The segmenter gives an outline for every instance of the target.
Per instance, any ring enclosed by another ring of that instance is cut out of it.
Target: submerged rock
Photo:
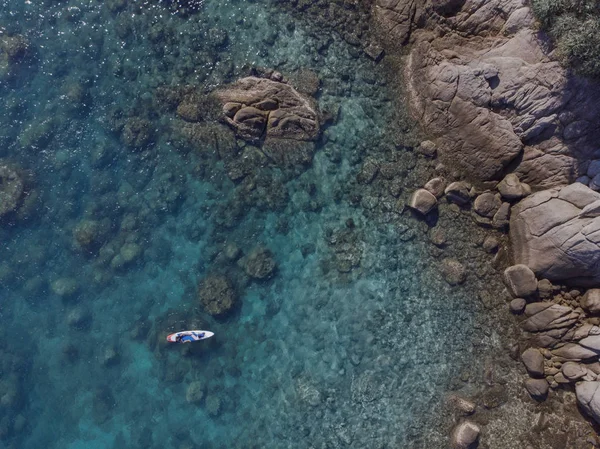
[[[204,397],[205,386],[203,382],[199,381],[195,381],[190,383],[186,391],[186,400],[188,403],[197,404],[201,402]]]
[[[277,267],[277,265],[270,250],[264,247],[256,247],[246,256],[242,262],[244,270],[248,276],[254,279],[263,280],[270,278],[274,273]]]
[[[24,183],[17,171],[7,165],[0,165],[0,218],[16,210],[22,198],[24,190]]]
[[[452,258],[447,258],[442,260],[441,268],[441,272],[444,279],[447,283],[453,286],[465,282],[467,275],[465,267],[457,260]]]
[[[221,316],[227,314],[235,306],[237,298],[234,290],[229,281],[224,276],[216,275],[208,275],[200,284],[198,294],[200,300],[206,312],[215,316]]]
[[[75,295],[79,290],[79,284],[75,279],[71,278],[60,278],[51,283],[51,287],[52,291],[58,296],[62,298],[69,298]]]

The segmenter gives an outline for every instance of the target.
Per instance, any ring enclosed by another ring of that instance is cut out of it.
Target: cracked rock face
[[[310,99],[303,96],[290,85],[282,82],[264,78],[248,77],[239,80],[216,94],[223,104],[224,119],[236,132],[243,139],[253,141],[268,138],[290,139],[304,141],[310,141],[316,139],[319,133],[319,120],[316,108]]]
[[[499,180],[511,166],[522,181],[535,187],[547,188],[571,182],[586,171],[585,160],[592,155],[600,128],[598,122],[598,90],[591,82],[570,77],[560,65],[547,56],[533,29],[534,19],[530,9],[523,0],[450,0],[418,2],[414,0],[377,0],[374,13],[391,44],[413,43],[406,69],[406,77],[411,109],[437,147],[443,163],[475,181]]]
[[[564,188],[541,191],[529,196],[513,207],[510,225],[510,235],[515,262],[526,265],[534,271],[538,278],[544,278],[554,281],[563,281],[584,286],[600,286],[600,217],[591,216],[583,211],[589,206],[600,199],[600,194],[579,183],[575,183]]]

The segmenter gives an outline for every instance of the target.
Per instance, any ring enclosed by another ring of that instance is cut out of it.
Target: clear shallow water
[[[439,277],[423,239],[421,226],[410,218],[399,224],[398,206],[392,204],[387,217],[374,218],[372,193],[357,201],[356,175],[365,157],[390,157],[391,97],[378,67],[334,35],[325,35],[262,2],[207,1],[187,18],[156,2],[111,3],[46,1],[43,5],[4,1],[0,8],[0,30],[27,37],[31,57],[0,82],[0,157],[20,166],[33,192],[19,219],[4,220],[0,230],[1,358],[0,445],[11,448],[312,447],[414,447],[440,441],[440,431],[431,424],[451,377],[469,364],[474,307],[465,291],[449,288]],[[196,85],[212,88],[244,75],[246,66],[273,67],[288,75],[303,67],[313,69],[323,81],[318,100],[322,110],[340,109],[338,122],[327,129],[310,168],[296,178],[273,167],[264,170],[262,190],[250,200],[227,177],[221,162],[201,151],[183,151],[172,143],[170,128],[177,119],[157,104],[156,91],[162,85]],[[135,244],[141,251],[128,266],[115,266],[83,254],[74,243],[74,232],[83,219],[106,223],[106,248]],[[197,283],[211,272],[230,276],[239,294],[240,306],[233,315],[218,321],[204,313],[197,297]],[[223,256],[231,243],[247,254],[260,243],[271,250],[279,268],[271,281],[250,282],[236,262]],[[120,117],[141,116],[155,127],[153,148],[134,153],[120,142],[116,124]],[[186,327],[211,328],[216,338],[187,348],[165,346],[165,334]],[[409,186],[413,155],[401,148],[393,151],[404,165],[397,178]],[[346,256],[361,261],[349,272],[338,269]],[[77,291],[62,298],[57,293],[61,283]],[[190,388],[202,391],[202,399],[190,403]]]

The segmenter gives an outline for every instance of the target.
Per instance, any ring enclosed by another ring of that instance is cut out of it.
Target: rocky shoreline
[[[389,54],[407,53],[404,81],[412,114],[429,140],[420,144],[420,152],[438,159],[433,178],[414,192],[407,205],[435,227],[438,204],[452,203],[481,227],[500,230],[506,237],[487,237],[483,247],[495,254],[493,265],[503,276],[510,311],[515,314],[522,330],[512,349],[514,358],[520,358],[529,377],[523,376],[524,387],[534,401],[548,401],[538,430],[547,429],[549,421],[577,415],[577,405],[592,424],[600,423],[599,365],[600,343],[600,296],[597,259],[599,252],[597,232],[600,200],[597,164],[599,121],[597,93],[594,82],[571,75],[556,62],[547,38],[537,31],[534,16],[526,1],[449,1],[377,0],[372,10]],[[454,448],[468,448],[477,443],[482,426],[474,419],[460,419],[451,436]],[[542,440],[528,442],[527,447],[598,447],[598,436],[591,429],[585,434],[563,436],[548,446]],[[465,269],[459,260],[444,259],[441,270],[450,285],[465,282]]]

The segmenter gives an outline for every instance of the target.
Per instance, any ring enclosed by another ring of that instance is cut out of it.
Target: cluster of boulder
[[[570,76],[546,50],[535,29],[535,19],[528,3],[521,0],[493,0],[485,2],[442,0],[420,2],[415,0],[377,0],[373,13],[391,45],[411,43],[405,77],[412,111],[431,140],[421,145],[421,153],[439,156],[444,175],[451,172],[451,179],[471,179],[475,186],[463,181],[445,182],[442,176],[432,179],[413,194],[408,206],[424,217],[434,213],[442,196],[470,212],[478,224],[499,229],[509,228],[511,255],[514,265],[506,269],[504,276],[507,289],[511,295],[510,310],[519,317],[529,348],[520,356],[530,377],[525,383],[526,390],[537,400],[545,399],[550,390],[573,383],[580,407],[600,424],[600,362],[600,290],[587,288],[600,286],[600,168],[597,140],[600,136],[598,90],[592,82]]]
[[[519,177],[513,173],[509,173],[498,183],[488,183],[489,189],[479,189],[465,181],[454,181],[449,183],[442,177],[436,177],[429,180],[422,188],[415,191],[412,196],[408,205],[412,209],[425,216],[434,211],[437,207],[439,199],[445,196],[448,202],[453,203],[464,209],[471,209],[474,220],[480,225],[503,230],[509,222],[511,204],[532,193],[529,185],[520,181]],[[425,145],[427,141],[420,145]]]
[[[526,341],[530,346],[520,356],[530,378],[525,381],[525,387],[531,396],[538,400],[544,400],[547,396],[550,388],[557,389],[562,385],[575,384],[575,388],[577,399],[582,408],[596,421],[600,423],[600,395],[595,394],[600,382],[600,289],[591,289],[582,294],[580,290],[563,286],[556,286],[546,279],[538,280],[532,270],[523,264],[508,267],[504,274],[506,287],[514,298],[511,302],[511,309],[514,313],[522,316],[521,326],[526,336]]]

